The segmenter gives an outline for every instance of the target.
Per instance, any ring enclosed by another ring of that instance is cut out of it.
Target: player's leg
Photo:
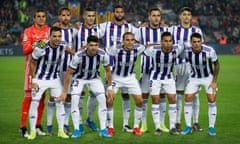
[[[150,90],[151,90],[150,92],[152,100],[152,115],[155,126],[155,130],[154,135],[158,136],[162,134],[162,131],[160,129],[160,107],[159,109],[160,105],[159,106],[160,102],[160,95],[159,95],[161,88],[161,84],[159,80],[150,80]]]
[[[71,112],[71,96],[70,91],[67,95],[67,97],[64,104],[65,113],[64,126],[64,130],[66,134],[71,135],[69,124],[69,119]]]
[[[166,101],[165,94],[161,92],[160,95],[160,107],[159,105],[160,111],[160,129],[164,132],[169,132],[169,130],[166,126],[165,123],[166,109]]]
[[[193,130],[200,132],[203,130],[200,126],[199,122],[199,118],[200,104],[199,96],[199,92],[195,93],[195,95],[193,101]]]
[[[36,138],[37,131],[36,130],[36,124],[38,115],[37,111],[39,106],[39,102],[42,96],[42,95],[44,92],[48,87],[46,85],[45,81],[41,80],[39,80],[37,81],[38,87],[38,89],[34,90],[32,90],[32,99],[30,107],[29,117],[30,123],[30,127],[31,131],[29,137],[28,135],[28,139],[32,140]]]
[[[135,76],[136,75],[133,75],[126,79],[127,80],[123,83],[128,89],[129,93],[133,95],[135,102],[136,106],[135,104],[134,117],[134,126],[133,133],[138,136],[141,136],[142,134],[142,133],[139,127],[142,117],[143,103],[143,99],[141,93],[142,93],[138,82]]]
[[[28,115],[31,102],[31,91],[25,91],[24,94],[24,98],[22,102],[21,113],[21,119],[20,130],[23,137],[27,138],[28,136],[28,134],[26,126]]]
[[[79,100],[79,105],[78,103],[79,111],[79,130],[81,134],[85,133],[85,129],[84,131],[82,116],[83,114],[84,100],[85,94],[86,86],[84,86],[83,91],[81,93]]]
[[[106,100],[104,87],[100,79],[94,79],[89,83],[89,87],[92,92],[96,95],[96,98],[98,102],[98,114],[100,125],[100,132],[99,134],[100,136],[109,138],[113,136],[109,135],[107,128],[106,130],[107,113]]]
[[[130,98],[128,93],[128,89],[123,87],[124,88],[121,88],[122,101],[123,117],[123,131],[128,132],[132,132],[132,128],[129,125],[129,119],[131,110],[130,103]]]
[[[167,93],[169,104],[168,110],[169,118],[169,129],[170,129],[169,133],[172,135],[178,135],[179,133],[175,127],[176,119],[176,110],[177,112],[176,103],[176,88],[175,81],[173,79],[169,79],[164,81],[166,82],[163,84],[163,90]]]
[[[113,136],[114,134],[114,112],[113,107],[114,99],[112,100],[109,99],[107,95],[107,123],[108,131],[109,135]],[[120,85],[115,81],[113,79],[113,85],[114,97],[117,92]]]
[[[186,126],[185,128],[181,133],[184,135],[188,134],[192,132],[192,110],[193,112],[192,107],[192,102],[195,94],[198,90],[198,89],[201,84],[200,84],[198,79],[189,79],[189,82],[186,87],[185,94],[186,92],[185,96],[184,113],[185,120]]]
[[[73,84],[71,86],[72,91],[71,92],[71,110],[72,118],[74,129],[74,131],[71,137],[74,138],[78,138],[82,133],[80,131],[80,124],[79,126],[80,118],[80,114],[79,107],[83,107],[83,103],[79,103],[80,101],[80,97],[81,93],[83,90],[85,84],[85,80],[79,79],[75,79],[74,81],[73,79]]]
[[[209,77],[204,79],[204,86],[207,94],[208,102],[208,109],[209,125],[208,134],[211,136],[215,136],[216,134],[215,127],[214,129],[216,120],[217,112],[216,99],[217,89],[217,87],[215,91],[212,87],[209,87],[210,83],[211,85],[212,77]]]
[[[36,126],[37,134],[39,135],[43,135],[43,136],[47,134],[43,131],[42,125],[41,127],[41,122],[43,115],[45,104],[45,93],[43,93],[42,97],[41,97],[38,109],[38,116]]]
[[[55,108],[55,104],[56,105],[53,97],[50,97],[48,101],[47,110],[47,129],[48,135],[51,135],[49,136],[53,135],[53,126],[52,125]]]
[[[86,125],[94,131],[98,131],[98,129],[94,121],[94,113],[96,109],[97,103],[96,97],[92,91],[90,91],[89,94],[87,104],[87,116]]]
[[[149,89],[149,78],[147,74],[143,75],[142,74],[140,81],[140,85],[142,93],[143,101],[143,110],[142,119],[141,128],[141,132],[146,132],[147,130],[147,117],[148,105]]]

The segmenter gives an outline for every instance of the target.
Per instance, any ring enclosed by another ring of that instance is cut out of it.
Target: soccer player
[[[141,54],[145,49],[144,45],[136,44],[135,45],[135,41],[134,34],[130,32],[127,32],[123,34],[123,44],[118,46],[106,49],[110,56],[113,56],[114,61],[114,65],[112,69],[113,79],[113,88],[116,95],[118,88],[123,88],[127,89],[128,92],[133,95],[136,105],[134,113],[134,126],[133,133],[138,136],[142,136],[142,132],[140,130],[139,125],[141,121],[143,105],[143,100],[141,94],[141,90],[138,82],[135,76],[134,71],[135,65],[137,58],[137,56]],[[109,133],[110,135],[114,135],[113,112],[113,105],[114,97],[110,99],[109,98],[107,103],[108,107],[109,117],[109,123],[108,127]]]
[[[30,122],[31,132],[28,138],[30,140],[32,140],[36,138],[36,130],[35,126],[38,115],[37,114],[37,110],[39,106],[39,101],[41,98],[43,93],[48,89],[49,89],[49,93],[52,98],[56,99],[56,114],[58,125],[58,137],[63,138],[70,138],[65,134],[64,129],[64,124],[65,112],[63,103],[57,99],[61,94],[62,90],[62,86],[59,74],[59,68],[62,56],[64,51],[67,50],[66,45],[62,45],[61,42],[62,36],[61,29],[57,27],[52,27],[50,31],[50,39],[46,46],[42,48],[36,47],[33,52],[32,54],[32,58],[30,64],[30,71],[32,78],[32,99],[30,107],[30,112],[29,116]]]
[[[211,47],[203,44],[202,38],[201,34],[197,33],[193,33],[191,36],[191,47],[187,47],[185,51],[186,58],[189,62],[191,67],[191,73],[188,84],[187,84],[185,92],[185,98],[184,113],[185,117],[186,127],[182,132],[183,135],[186,135],[192,132],[191,121],[193,109],[192,104],[193,106],[193,101],[195,93],[197,93],[199,89],[199,87],[204,86],[208,100],[208,109],[209,125],[208,134],[211,136],[215,136],[216,134],[214,127],[216,119],[217,111],[216,103],[217,83],[217,79],[220,67],[217,56],[215,50]]]
[[[114,14],[114,21],[112,22],[107,22],[100,24],[100,37],[103,38],[104,42],[104,48],[106,49],[108,48],[118,46],[116,45],[121,44],[123,34],[126,32],[138,33],[138,29],[131,24],[126,22],[126,21],[124,18],[125,14],[124,9],[122,6],[118,5],[114,7],[113,16]],[[130,105],[130,99],[128,93],[129,92],[125,89],[121,89],[122,93],[123,101],[122,100],[123,108],[123,131],[130,132],[134,131],[131,128],[128,123],[130,115],[130,110],[131,112]],[[110,58],[111,67],[115,63],[113,62],[113,58]]]
[[[55,26],[56,26],[62,29],[62,42],[64,42],[67,46],[68,48],[72,49],[73,37],[73,28],[71,22],[71,13],[69,9],[65,7],[61,7],[63,8],[60,8],[58,14],[58,20],[60,21],[52,25]],[[60,67],[60,78],[62,82],[62,86],[63,85],[66,72],[68,66],[72,58],[72,55],[75,53],[73,49],[70,55],[68,52],[65,52],[63,56],[62,57],[62,61]],[[52,135],[53,133],[52,122],[55,105],[55,102],[53,98],[50,98],[48,102],[47,124],[48,134],[48,135]],[[64,129],[67,134],[70,135],[69,121],[69,117],[71,113],[71,98],[70,93],[69,91],[68,96],[64,104],[65,112]]]
[[[165,31],[167,31],[167,27],[164,27],[160,26],[161,17],[161,13],[159,9],[157,8],[153,8],[149,10],[148,15],[149,22],[148,26],[140,27],[139,34],[136,40],[140,42],[141,44],[146,45],[156,44],[160,44],[161,38],[161,33]],[[142,92],[143,100],[143,115],[142,120],[141,129],[142,133],[147,131],[147,111],[148,105],[149,85],[149,77],[150,69],[152,58],[148,56],[144,55],[141,55],[141,74],[140,83]],[[166,111],[166,101],[162,97],[161,101],[162,99],[160,106],[160,111]],[[169,131],[166,127],[164,123],[164,120],[161,120],[160,129],[163,131]],[[165,115],[159,118],[165,117]]]
[[[202,36],[202,32],[200,28],[195,26],[191,24],[192,16],[192,9],[188,7],[184,7],[180,9],[179,16],[180,20],[180,24],[178,25],[173,26],[170,28],[172,33],[173,37],[174,44],[182,44],[189,45],[190,43],[190,37],[192,33],[197,32],[201,34]],[[182,63],[184,64],[179,64],[176,68],[176,79],[177,99],[177,116],[176,127],[180,132],[181,130],[181,120],[182,102],[182,98],[184,94],[184,90],[186,86],[187,82],[190,72],[189,67],[187,63]],[[200,106],[198,93],[197,92],[195,98],[194,96],[193,107],[193,120],[194,124],[193,126],[194,130],[198,131],[202,131],[199,124],[198,120],[199,116],[199,108]]]
[[[99,40],[97,36],[89,36],[87,40],[87,48],[82,50],[78,51],[73,58],[67,71],[64,84],[64,89],[61,98],[65,99],[66,97],[71,76],[77,68],[78,69],[77,73],[73,76],[75,77],[71,86],[72,105],[71,110],[72,108],[72,116],[74,127],[74,132],[71,138],[78,138],[81,134],[79,130],[79,106],[78,108],[79,103],[80,95],[85,85],[87,85],[94,94],[95,95],[99,105],[98,112],[100,123],[100,131],[99,135],[103,137],[109,138],[111,137],[108,133],[106,126],[106,116],[107,112],[106,103],[105,91],[101,79],[99,75],[100,71],[100,64],[103,64],[108,80],[108,97],[112,97],[113,92],[112,89],[112,78],[111,71],[109,63],[109,55],[99,48]]]
[[[24,89],[25,93],[24,98],[22,103],[21,116],[21,123],[20,128],[22,136],[26,138],[28,137],[28,134],[26,126],[27,119],[28,117],[29,109],[32,97],[31,96],[31,86],[32,78],[30,72],[30,68],[29,66],[31,58],[31,53],[33,52],[33,48],[32,46],[34,42],[37,42],[41,40],[47,40],[49,37],[49,28],[46,24],[46,12],[43,10],[41,10],[40,9],[35,11],[33,19],[34,23],[33,25],[25,29],[24,31],[23,44],[22,42],[23,48],[23,52],[26,57],[25,58],[24,82]],[[46,135],[46,133],[42,131],[41,121],[43,113],[44,107],[44,103],[45,95],[43,94],[42,98],[40,101],[38,112],[38,117],[36,125],[38,135]]]
[[[152,114],[155,125],[155,135],[161,135],[160,124],[160,108],[159,110],[160,96],[161,90],[163,90],[167,95],[169,103],[169,109],[168,107],[169,117],[170,131],[168,132],[172,135],[177,135],[179,134],[175,127],[176,117],[176,89],[175,82],[173,76],[173,69],[177,56],[182,52],[183,48],[183,46],[173,46],[172,36],[170,32],[163,32],[161,36],[161,46],[154,46],[146,49],[145,52],[146,55],[152,57],[152,65],[150,73],[150,87],[151,91],[150,93],[152,97]]]
[[[75,48],[76,50],[83,47],[87,44],[87,39],[90,35],[94,35],[99,37],[99,28],[98,26],[94,24],[96,16],[96,10],[95,10],[91,8],[86,8],[84,11],[83,15],[84,23],[80,25],[80,26],[77,32],[74,37]],[[86,125],[90,127],[93,131],[98,131],[98,129],[94,121],[94,112],[96,108],[96,98],[91,91],[90,94],[88,98],[87,107],[87,116]],[[83,91],[81,94],[79,102],[80,119],[80,123],[79,127],[80,133],[84,133],[84,129],[82,123],[83,104],[85,92]],[[84,89],[86,89],[85,87]]]

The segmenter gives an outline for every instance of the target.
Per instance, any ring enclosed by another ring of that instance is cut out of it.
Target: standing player
[[[144,45],[159,44],[161,40],[161,33],[167,31],[167,27],[164,27],[160,26],[161,17],[161,13],[159,9],[157,8],[153,8],[149,10],[148,15],[149,22],[148,26],[142,27],[140,27],[139,36],[138,34],[137,41]],[[143,109],[143,113],[141,129],[142,132],[146,132],[147,130],[147,111],[148,105],[149,85],[149,77],[150,69],[152,58],[148,56],[144,55],[141,55],[141,76],[140,83],[142,92],[143,100],[143,105],[144,105]],[[160,99],[162,100],[160,106],[161,110],[159,111],[166,111],[166,104],[165,99]],[[164,131],[168,131],[163,121],[160,125],[161,130]],[[164,117],[166,116],[161,116]]]
[[[183,48],[178,46],[173,46],[172,36],[170,32],[163,32],[161,36],[161,46],[155,46],[148,48],[145,52],[146,55],[152,57],[152,65],[150,73],[150,85],[152,100],[152,114],[155,125],[156,130],[155,131],[155,135],[161,135],[160,124],[160,108],[159,110],[160,96],[161,90],[164,90],[168,97],[169,105],[168,111],[169,113],[169,119],[170,129],[169,133],[173,135],[177,135],[179,134],[175,127],[176,117],[176,89],[175,82],[173,76],[173,67],[175,63],[177,56],[182,52]]]
[[[75,49],[76,51],[80,48],[85,46],[87,43],[87,38],[92,35],[99,37],[99,28],[98,26],[94,24],[96,16],[96,12],[94,9],[90,8],[86,8],[83,15],[84,23],[81,25],[80,26],[77,32],[74,37]],[[98,131],[98,129],[96,125],[93,120],[94,120],[94,112],[96,108],[96,98],[90,91],[90,94],[88,98],[87,107],[87,116],[86,125],[90,127],[93,131]],[[80,123],[79,127],[80,133],[84,133],[84,129],[82,123],[83,104],[85,92],[83,91],[81,94],[79,102],[80,119]],[[84,90],[86,89],[85,87]]]
[[[141,94],[141,90],[138,82],[135,76],[134,71],[135,65],[137,58],[137,56],[141,54],[145,49],[144,45],[135,44],[135,41],[134,34],[130,32],[126,32],[123,36],[123,43],[122,45],[118,45],[118,47],[114,47],[106,49],[109,54],[109,55],[113,56],[114,61],[114,65],[112,70],[113,78],[113,88],[116,95],[117,93],[118,88],[123,88],[127,89],[128,92],[133,95],[136,105],[134,113],[134,126],[133,133],[138,136],[141,136],[142,134],[140,130],[139,125],[141,121],[143,105],[143,100]],[[110,121],[109,122],[109,134],[113,136],[114,132],[113,115],[113,105],[114,97],[108,101],[108,109]]]
[[[124,8],[121,6],[119,5],[114,7],[114,13],[113,11],[114,17],[114,21],[112,22],[108,22],[100,24],[100,37],[103,37],[104,43],[104,48],[116,47],[117,45],[121,44],[123,34],[126,32],[138,33],[138,29],[133,26],[132,24],[128,23],[127,24],[125,19],[124,18],[124,14],[125,16]],[[132,132],[132,128],[129,126],[128,122],[130,115],[130,99],[128,94],[127,93],[126,89],[121,89],[122,93],[123,101],[123,130],[127,132]],[[113,58],[110,58],[111,67],[112,66],[114,65]]]
[[[56,26],[62,29],[62,42],[66,44],[68,48],[72,48],[73,38],[73,29],[71,23],[71,13],[69,9],[65,7],[61,8],[60,7],[58,14],[58,18],[59,22],[56,23],[52,26]],[[62,82],[63,85],[64,81],[64,77],[66,73],[67,68],[72,58],[73,53],[74,55],[74,50],[70,55],[66,50],[62,57],[62,61],[60,67],[60,78]],[[69,124],[69,119],[71,112],[71,100],[70,91],[64,104],[65,112],[66,113],[64,123],[64,129],[67,134],[70,134]],[[55,105],[54,99],[49,98],[48,105],[47,124],[48,134],[51,135],[52,135],[52,122]]]
[[[61,29],[57,27],[52,27],[50,31],[50,40],[45,47],[41,48],[35,48],[32,54],[32,57],[30,65],[30,71],[32,78],[32,100],[30,108],[30,115],[29,113],[31,132],[28,138],[30,140],[32,140],[36,138],[36,130],[35,126],[38,115],[37,114],[37,110],[39,105],[39,101],[41,98],[43,93],[48,89],[49,89],[50,97],[57,99],[61,94],[62,88],[61,81],[59,77],[59,68],[63,51],[66,50],[66,46],[61,44],[61,38],[62,36]],[[58,137],[65,138],[69,138],[64,132],[64,124],[65,112],[63,103],[61,101],[57,101],[56,104],[56,114],[58,125]]]
[[[109,56],[103,50],[99,48],[99,39],[95,36],[89,36],[87,40],[87,48],[77,52],[71,62],[66,74],[64,85],[64,90],[61,97],[63,99],[67,98],[66,97],[71,76],[77,68],[78,70],[76,74],[75,73],[75,78],[71,86],[72,106],[72,116],[74,127],[74,132],[71,138],[78,138],[81,134],[79,130],[79,99],[80,95],[83,90],[85,85],[88,85],[90,89],[96,96],[99,106],[98,110],[98,114],[100,122],[100,131],[99,135],[108,138],[112,137],[108,134],[108,130],[106,128],[106,113],[107,115],[106,100],[105,93],[103,84],[99,75],[100,71],[100,64],[103,64],[108,80],[108,86],[112,88],[112,78],[111,71],[109,63]],[[113,91],[109,87],[108,91],[108,97],[112,97]]]
[[[28,137],[28,133],[26,127],[27,118],[28,118],[29,109],[31,101],[31,84],[32,80],[30,72],[30,68],[29,66],[31,58],[31,53],[33,52],[33,48],[32,46],[34,42],[37,42],[41,40],[47,40],[49,37],[49,28],[46,24],[46,12],[43,10],[36,10],[33,18],[34,24],[30,27],[29,27],[24,30],[23,47],[23,52],[26,57],[25,61],[24,80],[24,87],[25,95],[22,103],[21,116],[21,126],[20,124],[21,132],[22,136],[27,138]],[[42,98],[39,105],[38,112],[38,117],[36,125],[38,135],[46,135],[43,131],[42,133],[41,121],[43,113],[44,107],[44,103],[45,95],[43,94]]]
[[[186,135],[192,132],[191,122],[193,109],[192,104],[193,104],[193,100],[195,93],[197,93],[200,87],[204,85],[208,100],[208,109],[209,125],[208,134],[211,136],[215,136],[216,134],[214,127],[216,119],[217,112],[216,101],[217,83],[217,79],[220,67],[217,56],[215,51],[212,47],[202,44],[202,38],[201,34],[197,33],[193,33],[191,36],[191,47],[187,47],[186,50],[185,55],[186,53],[186,58],[189,62],[191,66],[191,75],[185,91],[185,106],[184,104],[185,117],[186,127],[182,132],[183,135]]]
[[[201,29],[191,24],[192,16],[192,12],[191,8],[187,7],[182,7],[184,8],[181,8],[179,13],[180,23],[179,25],[173,26],[170,28],[173,36],[174,38],[174,44],[182,44],[189,45],[190,41],[190,37],[192,33],[197,32],[201,34],[202,36],[202,32]],[[186,63],[182,64],[181,64],[176,67],[176,79],[177,99],[177,116],[176,127],[180,132],[181,130],[181,120],[182,102],[182,98],[184,93],[184,89],[186,86],[190,71]],[[198,122],[199,114],[199,108],[200,106],[198,93],[197,92],[195,98],[194,96],[193,107],[193,123],[194,121],[193,129],[197,131],[202,131]],[[182,71],[180,70],[186,70],[184,71],[180,72]]]

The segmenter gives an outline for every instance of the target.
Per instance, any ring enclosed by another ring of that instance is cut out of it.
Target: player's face
[[[50,36],[50,44],[52,48],[56,48],[60,45],[61,41],[62,35],[61,31],[52,31],[51,35]]]
[[[173,42],[172,41],[172,36],[164,36],[162,40],[161,39],[161,43],[163,50],[163,52],[168,53],[172,51]]]
[[[40,27],[44,25],[45,25],[46,21],[46,16],[45,12],[38,12],[34,15],[36,16],[33,18],[34,23],[38,26]]]
[[[84,20],[85,24],[90,26],[94,24],[96,16],[96,12],[94,11],[86,11],[84,15]]]
[[[71,17],[70,11],[64,10],[60,13],[62,14],[58,16],[60,17],[58,17],[60,22],[64,25],[68,25],[70,23]]]
[[[124,20],[124,17],[125,13],[123,9],[121,8],[116,8],[114,12],[114,17],[116,21],[120,21]]]
[[[161,18],[160,11],[152,11],[150,15],[149,16],[149,20],[150,24],[154,26],[158,26],[160,23]]]
[[[87,45],[87,53],[89,56],[93,56],[97,54],[97,51],[99,47],[99,43],[97,42],[89,42]]]
[[[131,51],[133,48],[133,46],[135,42],[134,35],[130,34],[128,34],[126,35],[125,36],[123,40],[124,48],[126,51]]]
[[[193,52],[198,53],[202,52],[201,51],[202,41],[200,38],[194,37],[191,39],[191,43],[193,51]]]
[[[188,24],[190,24],[192,19],[192,15],[190,11],[183,11],[180,15],[180,19],[181,23]]]

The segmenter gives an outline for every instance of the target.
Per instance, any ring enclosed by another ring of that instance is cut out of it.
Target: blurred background
[[[240,2],[239,0],[140,0],[70,0],[0,0],[0,55],[4,55],[4,53],[8,51],[2,49],[10,46],[8,45],[21,46],[23,31],[26,27],[30,26],[33,22],[32,18],[34,13],[34,10],[39,8],[47,10],[47,24],[50,26],[57,21],[57,12],[60,7],[69,7],[72,12],[72,22],[74,23],[82,20],[82,15],[84,8],[89,7],[96,8],[97,13],[96,22],[100,23],[111,19],[111,12],[113,9],[114,5],[120,5],[124,6],[126,15],[124,19],[138,27],[143,22],[147,21],[147,13],[149,8],[154,7],[158,7],[162,12],[162,23],[170,26],[178,23],[178,11],[181,7],[186,6],[191,7],[193,11],[193,24],[198,26],[203,30],[205,42],[214,46],[217,50],[223,45],[229,45],[232,47],[230,51],[234,53],[240,53]],[[222,37],[227,40],[226,43],[220,44],[220,38]]]

